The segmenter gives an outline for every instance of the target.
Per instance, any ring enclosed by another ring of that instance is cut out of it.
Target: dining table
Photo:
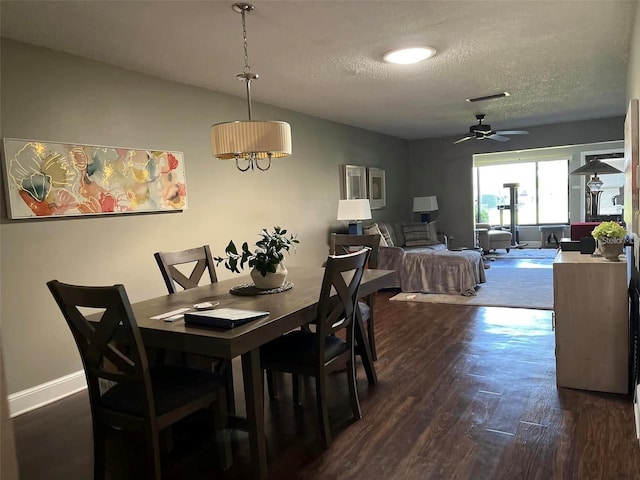
[[[252,287],[249,275],[236,277],[171,294],[132,303],[132,310],[146,346],[230,359],[241,356],[246,416],[230,415],[229,427],[248,432],[251,460],[252,478],[264,479],[268,473],[265,429],[263,381],[260,360],[260,346],[310,322],[315,318],[324,272],[322,267],[288,267],[287,281],[294,285],[290,289],[272,294],[238,295],[231,292],[247,290],[241,287]],[[194,304],[209,302],[215,304],[215,308],[230,308],[269,312],[269,314],[242,325],[227,329],[186,324],[183,318],[171,321],[152,317],[187,308],[192,309]],[[354,331],[358,352],[361,357],[369,384],[377,384],[377,378],[372,356],[360,316],[356,315]],[[392,270],[366,269],[360,287],[360,295],[364,297],[390,285],[394,279],[396,272]]]

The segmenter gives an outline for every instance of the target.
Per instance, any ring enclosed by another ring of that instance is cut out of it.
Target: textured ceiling
[[[253,100],[407,139],[466,134],[477,112],[487,114],[486,122],[501,130],[568,121],[625,115],[627,64],[636,1],[493,1],[255,1],[256,10],[247,16],[249,58],[252,70],[261,76],[252,86]],[[164,78],[242,97],[245,89],[235,77],[243,68],[241,16],[231,10],[232,1],[1,1],[0,6],[2,36],[83,56]],[[381,56],[392,48],[414,45],[430,45],[439,52],[433,59],[413,66],[385,65]],[[466,98],[491,94],[507,90],[511,97],[475,103],[465,102]],[[254,108],[254,118],[259,119],[259,108]]]

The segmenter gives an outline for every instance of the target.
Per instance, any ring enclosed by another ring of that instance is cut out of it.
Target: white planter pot
[[[616,262],[620,261],[618,256],[623,253],[624,245],[624,239],[608,238],[598,239],[598,248],[602,256],[607,260],[611,261]]]
[[[251,270],[250,274],[256,288],[263,290],[269,290],[282,287],[287,277],[287,270],[281,262],[276,269],[275,273],[267,272],[266,276],[264,276],[257,270],[255,268]]]

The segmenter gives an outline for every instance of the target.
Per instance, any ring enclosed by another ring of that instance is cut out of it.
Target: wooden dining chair
[[[180,251],[170,252],[156,252],[154,255],[166,285],[167,289],[170,294],[179,292],[178,285],[184,289],[194,288],[198,286],[205,272],[207,272],[211,283],[217,282],[217,277],[209,245],[203,245],[205,246]],[[191,272],[188,277],[176,266],[187,265],[194,264]]]
[[[378,254],[380,242],[380,235],[376,234],[372,235],[362,235],[340,234],[332,233],[330,239],[330,255],[339,255],[351,253],[353,248],[367,247],[371,248],[367,263],[368,268],[377,268],[378,264]],[[377,355],[375,343],[373,309],[374,295],[372,294],[358,301],[358,313],[361,317],[362,321],[367,323],[367,340],[369,344],[372,359],[377,361]],[[271,371],[266,371],[266,377],[269,396],[272,399],[277,398],[279,389],[277,377],[273,375]],[[299,376],[293,375],[293,389],[294,403],[299,404],[296,400],[299,395]],[[361,346],[356,345],[356,354],[363,354]],[[303,326],[303,329],[309,330],[314,321],[311,321],[309,325]]]
[[[330,239],[330,254],[337,255],[349,253],[352,248],[365,247],[371,248],[367,264],[368,268],[376,269],[378,266],[378,254],[380,243],[380,235],[376,234],[372,235],[358,235],[342,234],[332,233]],[[371,294],[358,301],[359,312],[363,321],[367,323],[367,336],[373,360],[377,360],[377,355],[375,343],[374,322],[374,294]]]
[[[180,251],[168,252],[156,252],[154,256],[162,275],[169,294],[177,293],[180,287],[185,290],[198,287],[206,271],[212,284],[217,282],[217,276],[209,245],[199,247]],[[231,360],[201,356],[211,361],[213,370],[224,375],[226,380],[226,387],[229,411],[235,414],[235,400],[233,384],[233,374]],[[192,269],[188,276],[184,272]],[[164,355],[160,355],[160,362]]]
[[[160,433],[178,421],[201,409],[211,409],[215,428],[223,433],[218,455],[221,467],[227,470],[231,461],[229,443],[225,431],[227,416],[224,377],[211,372],[175,365],[149,366],[140,331],[123,285],[103,286],[96,287],[71,285],[52,280],[47,283],[73,335],[83,363],[88,389],[92,418],[94,450],[94,479],[104,479],[106,475],[106,438],[109,428],[138,431],[144,434],[148,479],[161,479]],[[91,322],[84,313],[88,309],[102,315]]]
[[[295,380],[299,375],[315,377],[316,387],[317,409],[324,448],[329,448],[332,441],[328,416],[327,399],[327,377],[329,373],[346,368],[350,401],[353,415],[356,419],[362,418],[356,385],[356,375],[354,357],[354,322],[359,289],[370,248],[365,248],[357,252],[341,256],[328,256],[319,299],[315,331],[307,330],[292,331],[262,346],[260,351],[262,369],[270,371],[290,372]],[[341,330],[346,330],[346,340],[334,334]],[[338,302],[331,298],[335,290]],[[294,387],[294,397],[298,395],[299,389]],[[299,405],[299,398],[294,398],[295,403]]]

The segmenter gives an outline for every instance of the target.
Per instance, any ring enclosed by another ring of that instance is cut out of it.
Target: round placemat
[[[238,285],[230,289],[230,293],[236,295],[246,296],[250,296],[270,294],[280,293],[288,290],[292,288],[294,284],[290,281],[286,281],[281,287],[276,288],[267,290],[259,289],[252,283]]]

